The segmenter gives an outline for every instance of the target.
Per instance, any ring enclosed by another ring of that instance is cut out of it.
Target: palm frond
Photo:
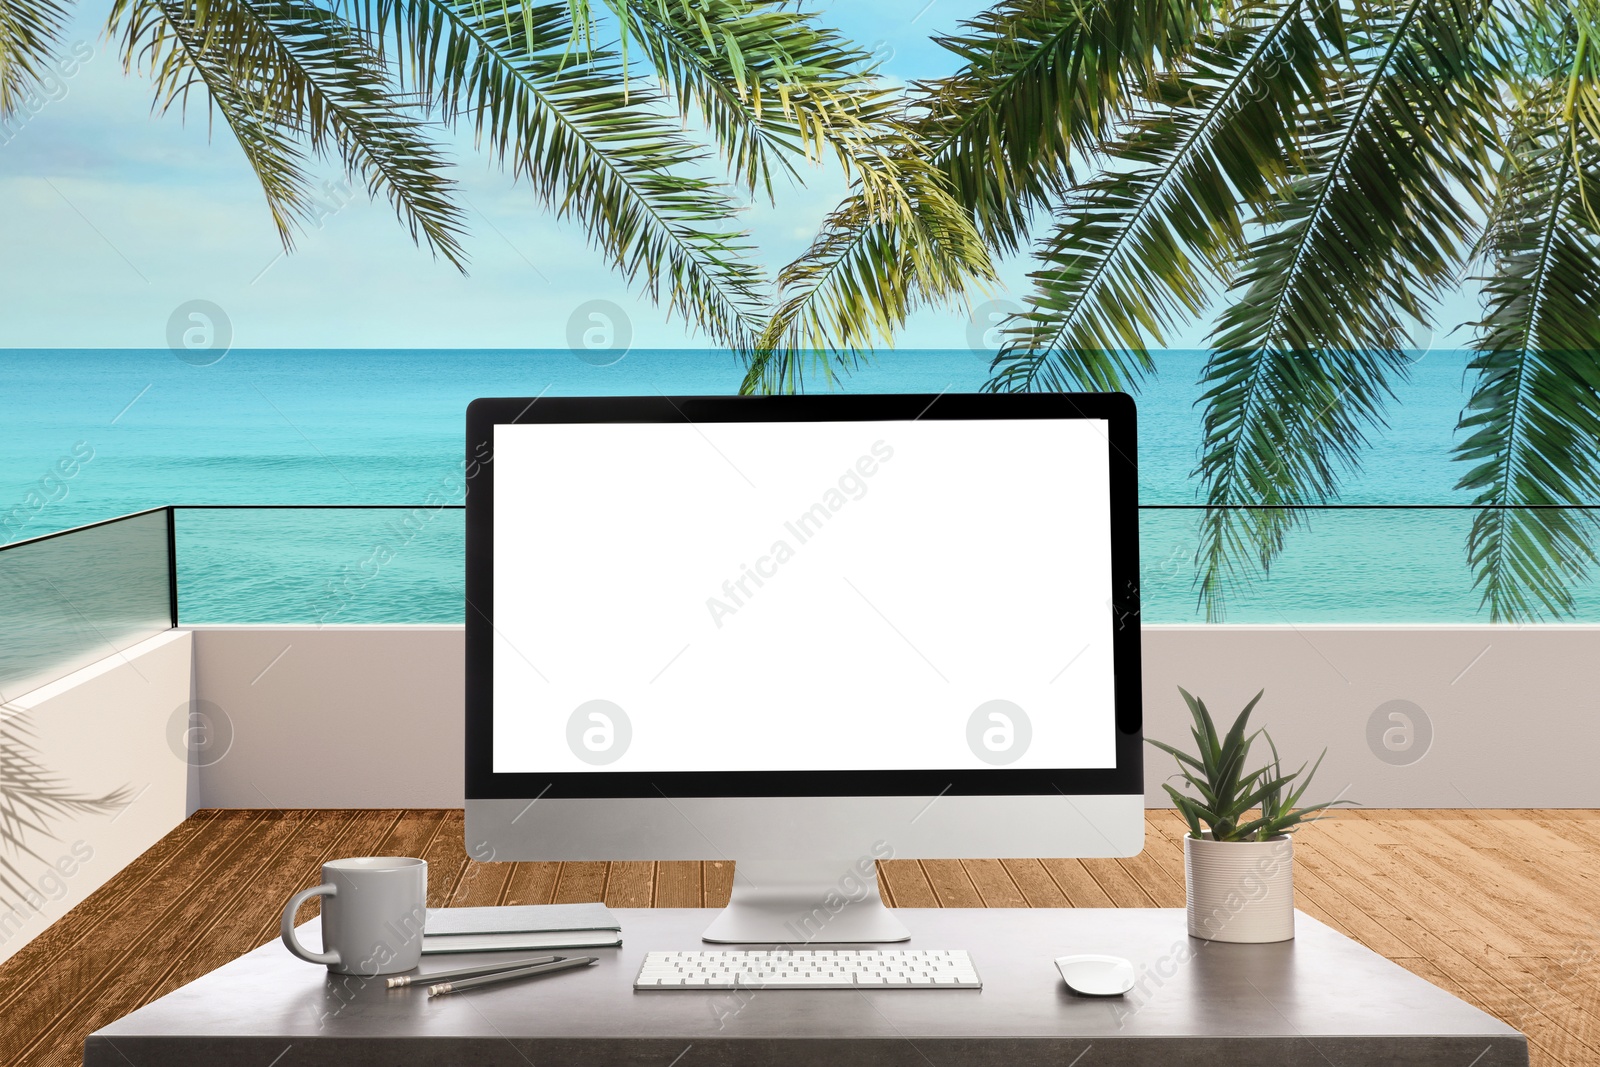
[[[748,189],[772,195],[771,174],[776,168],[795,176],[795,157],[814,162],[832,154],[850,175],[863,148],[870,151],[880,126],[895,119],[901,107],[899,96],[871,74],[871,56],[822,23],[816,13],[781,0],[607,0],[622,26],[623,48],[632,41],[648,60],[660,84],[668,89],[683,118],[697,117],[720,150],[732,174]]]
[[[758,331],[759,271],[748,262],[748,241],[738,222],[740,207],[723,182],[702,175],[711,152],[690,138],[660,92],[629,72],[628,63],[616,46],[604,47],[575,37],[568,3],[533,3],[522,0],[351,0],[344,8],[355,25],[395,50],[402,77],[435,108],[445,125],[469,118],[482,146],[561,217],[574,219],[626,279],[706,331],[717,345],[745,351]]]
[[[1284,0],[1237,10],[1229,27],[1193,49],[1180,72],[1155,84],[1121,136],[1105,150],[1106,164],[1095,178],[1073,189],[1058,208],[1054,232],[1039,245],[1028,309],[1011,320],[987,390],[1124,390],[1152,368],[1147,339],[1162,343],[1167,329],[1201,314],[1210,303],[1218,271],[1245,247],[1241,203],[1262,202],[1287,173],[1294,151],[1289,139],[1292,117],[1320,94],[1322,48],[1305,16],[1304,0]]]
[[[337,156],[347,173],[365,178],[369,194],[386,197],[414,238],[462,269],[462,215],[452,198],[453,182],[443,175],[449,164],[412,106],[389,91],[386,66],[363,34],[331,12],[305,0],[116,0],[108,30],[120,39],[125,68],[142,67],[154,77],[157,109],[184,108],[191,90],[200,85],[233,131],[259,178],[285,247],[292,248],[295,228],[317,217],[322,207],[311,199],[307,152],[318,158]]]
[[[944,176],[922,159],[910,155],[898,161],[898,194],[893,201],[876,204],[859,177],[856,191],[829,215],[807,252],[781,269],[778,280],[778,303],[761,336],[741,387],[743,392],[793,392],[801,389],[808,366],[830,381],[835,367],[857,366],[878,341],[892,345],[894,331],[916,308],[954,299],[975,285],[994,281],[995,269],[969,214],[951,197]],[[871,169],[868,161],[858,173]]]
[[[1199,601],[1213,622],[1223,618],[1225,586],[1269,566],[1302,513],[1287,505],[1322,502],[1336,495],[1342,474],[1357,467],[1370,429],[1382,426],[1393,381],[1405,378],[1409,360],[1403,342],[1409,320],[1428,321],[1439,297],[1458,277],[1476,224],[1470,201],[1486,203],[1489,135],[1479,108],[1494,96],[1472,49],[1483,9],[1449,0],[1407,0],[1388,19],[1365,19],[1351,36],[1352,61],[1340,91],[1327,106],[1308,112],[1298,138],[1306,172],[1292,180],[1281,200],[1256,218],[1262,229],[1234,277],[1232,297],[1212,333],[1214,352],[1203,372],[1203,447],[1198,470],[1207,492],[1197,553]]]
[[[698,102],[698,117],[712,133],[731,169],[749,188],[770,190],[771,159],[793,172],[790,154],[814,163],[830,157],[852,184],[852,196],[824,222],[811,256],[780,278],[778,304],[750,359],[745,388],[754,390],[769,376],[777,389],[798,389],[804,366],[815,361],[828,377],[837,352],[847,361],[862,356],[874,340],[892,339],[894,317],[877,313],[870,293],[906,310],[917,300],[962,290],[968,279],[951,265],[975,260],[975,274],[987,280],[993,274],[969,224],[919,150],[916,133],[904,120],[904,100],[869,71],[871,55],[849,46],[808,12],[779,0],[608,0],[650,59],[661,82],[671,87],[685,119]],[[871,261],[886,255],[907,269],[894,278],[870,278]],[[880,239],[852,249],[838,238],[870,230]],[[824,277],[838,283],[821,287],[812,301],[804,299]]]
[[[1177,5],[1166,0],[1093,0],[1079,5],[1046,0],[1004,0],[938,42],[963,60],[962,70],[948,79],[919,83],[909,116],[917,150],[886,149],[881,158],[900,161],[905,199],[873,205],[871,185],[858,185],[831,215],[809,247],[779,273],[779,302],[743,384],[745,391],[798,390],[808,365],[830,379],[835,367],[848,369],[860,363],[875,342],[893,345],[894,332],[917,307],[948,304],[987,287],[996,277],[990,250],[1013,251],[1025,243],[1027,218],[1066,189],[1073,152],[1092,152],[1127,86],[1143,85],[1155,55],[1175,52],[1214,6],[1209,0]],[[909,168],[919,159],[936,174]],[[859,171],[868,182],[876,170],[867,165]]]
[[[1519,621],[1572,614],[1571,585],[1585,579],[1596,559],[1594,518],[1559,505],[1593,504],[1600,495],[1600,339],[1600,232],[1582,200],[1582,185],[1600,190],[1600,148],[1592,138],[1582,138],[1575,149],[1557,98],[1551,93],[1530,101],[1521,113],[1502,172],[1502,191],[1479,250],[1491,273],[1482,279],[1485,310],[1469,367],[1475,378],[1472,395],[1457,428],[1468,434],[1457,446],[1456,459],[1472,465],[1457,487],[1477,491],[1473,502],[1481,506],[1468,535],[1468,557],[1493,622]]]
[[[3,0],[0,4],[0,120],[12,116],[20,105],[42,85],[71,14],[68,8],[55,0]]]
[[[1032,214],[1046,210],[1070,189],[1075,158],[1096,155],[1129,99],[1138,100],[1161,70],[1189,49],[1223,5],[1212,0],[1094,0],[1065,4],[1049,0],[1004,0],[935,41],[963,61],[960,69],[950,77],[916,83],[918,105],[925,114],[917,126],[936,163],[948,175],[953,195],[974,214],[985,240],[1001,255],[1025,247]]]

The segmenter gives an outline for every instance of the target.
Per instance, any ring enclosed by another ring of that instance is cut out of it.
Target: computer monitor
[[[466,830],[469,855],[494,860],[736,860],[731,902],[706,931],[706,940],[733,943],[899,941],[909,934],[880,899],[874,861],[889,858],[1120,856],[1137,854],[1143,842],[1135,407],[1124,394],[940,395],[478,399],[468,407],[466,524]]]

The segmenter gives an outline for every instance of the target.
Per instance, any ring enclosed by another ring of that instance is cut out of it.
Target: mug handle
[[[304,890],[291,897],[284,908],[281,924],[281,937],[284,944],[292,954],[308,962],[333,966],[340,965],[340,957],[337,951],[311,952],[299,942],[295,930],[294,921],[297,910],[304,902],[314,896],[321,895],[332,897],[337,894],[337,886],[330,883]]]

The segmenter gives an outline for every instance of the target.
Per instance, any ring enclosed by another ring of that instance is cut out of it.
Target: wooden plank
[[[1308,841],[1303,847],[1297,844],[1297,891],[1307,893],[1340,919],[1351,936],[1374,951],[1391,959],[1425,959],[1436,971],[1439,965],[1427,955],[1431,935],[1381,891],[1371,888],[1312,843]],[[1453,978],[1441,986],[1483,1009],[1485,1005]]]
[[[1322,821],[1322,829],[1333,829],[1336,822],[1349,829],[1352,824],[1367,824],[1361,832],[1365,840],[1378,845],[1402,845],[1406,843],[1404,832],[1392,825],[1397,814],[1405,814],[1385,809],[1372,809],[1355,807],[1337,810],[1334,817]]]
[[[1295,892],[1295,907],[1301,911],[1347,936],[1351,936],[1348,930],[1340,919],[1325,909],[1315,897],[1303,892],[1296,873]]]
[[[1391,932],[1404,931],[1406,940],[1421,950],[1415,954],[1429,959],[1456,979],[1464,998],[1522,1031],[1532,1046],[1537,1045],[1558,1063],[1600,1063],[1600,1054],[1565,1028],[1560,1020],[1545,1014],[1505,981],[1508,969],[1503,955],[1481,941],[1474,931],[1462,928],[1460,920],[1467,918],[1456,905],[1439,900],[1440,894],[1404,866],[1409,857],[1402,849],[1365,846],[1361,837],[1335,833],[1328,829],[1346,820],[1329,820],[1315,848],[1339,865],[1345,880],[1341,883],[1347,893],[1359,885],[1361,890],[1378,897],[1383,903],[1368,908],[1389,912],[1381,921]]]
[[[1593,1042],[1600,1017],[1600,994],[1591,983],[1583,980],[1583,968],[1566,961],[1553,961],[1544,957],[1516,957],[1508,961],[1523,984],[1525,997],[1539,1010],[1559,1020],[1569,1030],[1589,1043]]]
[[[469,862],[465,847],[464,813],[460,808],[444,811],[438,830],[421,855],[428,865],[428,907],[445,907],[449,905]]]
[[[469,861],[447,905],[453,907],[472,907],[497,906],[503,903],[516,865],[508,862],[487,862]]]
[[[514,866],[501,902],[506,905],[534,905],[554,902],[556,888],[562,864],[555,862],[518,862]]]
[[[611,862],[603,899],[608,907],[627,908],[642,908],[651,906],[655,871],[655,863],[648,861]]]
[[[1120,857],[1115,861],[1131,879],[1157,907],[1173,908],[1186,906],[1186,894],[1182,877],[1174,881],[1163,866],[1147,852],[1131,857]]]
[[[74,1027],[66,1015],[78,1008],[99,980],[121,980],[120,968],[133,950],[129,942],[138,932],[139,928],[158,919],[203,874],[215,875],[216,869],[263,813],[255,811],[221,813],[205,820],[204,831],[191,838],[142,881],[138,900],[118,895],[109,902],[94,894],[80,906],[91,918],[93,929],[68,952],[37,962],[29,952],[31,944],[6,963],[6,975],[18,974],[14,967],[33,962],[4,1017],[6,1025],[0,1028],[0,1063],[22,1062],[23,1049],[49,1047],[51,1034],[89,1033],[93,1026]],[[80,1011],[76,1018],[89,1018]]]
[[[887,885],[892,906],[912,908],[939,907],[939,901],[921,866],[916,860],[900,859],[879,861],[882,883]]]
[[[1413,841],[1430,863],[1433,880],[1453,884],[1475,895],[1476,908],[1500,929],[1517,931],[1516,940],[1535,950],[1560,951],[1574,944],[1573,911],[1576,906],[1589,915],[1600,911],[1600,888],[1581,877],[1581,865],[1571,861],[1571,853],[1542,853],[1500,836],[1462,839],[1436,825],[1419,822],[1410,827]],[[1482,845],[1487,839],[1517,849],[1516,853]],[[1588,937],[1593,938],[1597,931],[1591,922]]]
[[[1071,903],[1037,859],[1014,859],[1003,861],[1007,873],[1022,895],[1027,907],[1070,907]]]
[[[32,975],[76,953],[81,945],[96,937],[103,921],[144,905],[143,889],[167,864],[183,865],[207,843],[199,838],[215,832],[209,825],[222,815],[212,808],[196,812],[109,879],[87,899],[54,922],[0,966],[0,1016],[12,1027],[26,1024],[26,1010],[13,1015],[12,1004],[33,988]]]
[[[730,897],[735,871],[735,862],[724,860],[704,861],[702,865],[702,880],[704,888],[704,907],[721,908],[726,906]]]
[[[1152,907],[1156,904],[1132,876],[1114,859],[1099,858],[1081,860],[1083,865],[1116,907]]]
[[[85,970],[82,955],[34,977],[37,982],[62,994],[59,1000],[68,1001],[49,1026],[29,1046],[19,1048],[8,1038],[9,1030],[0,1033],[0,1062],[16,1063],[29,1061],[35,1049],[53,1044],[60,1037],[85,1033],[123,1016],[145,1002],[144,995],[174,959],[172,945],[187,946],[190,932],[216,916],[224,904],[256,878],[264,861],[276,855],[308,813],[265,810],[228,838],[226,847],[196,878],[194,871],[174,872],[175,878],[150,897],[147,907],[107,923],[106,940],[114,946],[112,960],[97,975]]]
[[[1421,957],[1421,950],[1392,932],[1363,907],[1362,893],[1345,891],[1362,887],[1348,885],[1336,877],[1326,879],[1319,869],[1323,862],[1318,854],[1308,849],[1296,848],[1295,876],[1297,906],[1302,899],[1314,904],[1332,926],[1376,952],[1389,958]]]
[[[1530,852],[1543,856],[1573,853],[1578,862],[1600,855],[1600,843],[1589,841],[1581,829],[1582,823],[1570,820],[1554,822],[1530,816],[1506,819],[1475,819],[1468,817],[1419,820],[1426,825],[1453,836],[1467,844],[1480,844]]]
[[[1338,844],[1308,831],[1300,834],[1296,846],[1296,873],[1303,884],[1296,888],[1311,895],[1324,907],[1339,917],[1355,938],[1383,956],[1426,957],[1426,933],[1407,910],[1397,905],[1387,884],[1370,885],[1352,872],[1348,855],[1341,858]]]
[[[968,878],[978,893],[983,907],[1000,908],[1029,907],[1026,897],[1011,879],[1003,862],[996,859],[974,859],[960,861]]]
[[[699,861],[660,861],[655,864],[653,907],[696,908],[703,906],[703,891],[701,879],[701,865]]]
[[[1583,905],[1592,913],[1600,912],[1600,886],[1594,875],[1600,867],[1600,849],[1569,841],[1559,835],[1559,831],[1528,820],[1445,821],[1420,825],[1415,836],[1443,853],[1482,855],[1513,881],[1500,896],[1501,903],[1518,903],[1505,895],[1520,890],[1536,903],[1552,902],[1558,905]],[[1538,924],[1547,933],[1554,930],[1570,935],[1571,907],[1560,907],[1561,915],[1549,915]]]
[[[1042,859],[1041,865],[1067,898],[1070,906],[1091,908],[1113,906],[1111,899],[1079,859]]]
[[[257,876],[249,884],[236,886],[236,892],[193,929],[184,931],[186,942],[169,944],[170,965],[158,976],[141,999],[151,1001],[278,936],[284,902],[297,891],[320,883],[321,863],[350,854],[340,840],[356,821],[348,811],[325,810],[307,812],[275,854],[264,861]]]
[[[372,855],[390,856],[421,857],[440,830],[446,813],[445,809],[408,809],[403,811],[393,826],[378,844]]]
[[[1187,827],[1176,813],[1161,813],[1170,817],[1147,817],[1144,855],[1163,872],[1172,883],[1181,888],[1186,884],[1185,864],[1183,839],[1187,836]]]
[[[958,860],[919,860],[941,907],[983,907],[982,898],[968,876],[962,862]]]
[[[557,882],[553,902],[558,903],[604,901],[609,864],[603,861],[562,862],[560,875]]]
[[[1325,839],[1357,849],[1373,863],[1383,865],[1419,899],[1431,899],[1433,903],[1429,913],[1434,924],[1447,924],[1473,939],[1481,938],[1486,948],[1505,955],[1528,954],[1528,946],[1523,937],[1492,921],[1485,913],[1485,901],[1480,895],[1479,877],[1488,878],[1492,873],[1486,870],[1474,871],[1464,880],[1459,872],[1435,863],[1424,851],[1402,841],[1376,823],[1365,819],[1328,821],[1322,828]]]
[[[1600,820],[1584,818],[1565,817],[1570,813],[1550,811],[1539,811],[1535,818],[1554,832],[1559,825],[1559,836],[1576,844],[1586,845],[1591,849],[1600,849]]]

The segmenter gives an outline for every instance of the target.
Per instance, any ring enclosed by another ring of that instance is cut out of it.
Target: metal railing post
[[[167,521],[167,551],[169,598],[169,610],[171,627],[176,628],[179,622],[179,610],[175,528],[175,517],[176,507],[170,505],[165,508]]]

